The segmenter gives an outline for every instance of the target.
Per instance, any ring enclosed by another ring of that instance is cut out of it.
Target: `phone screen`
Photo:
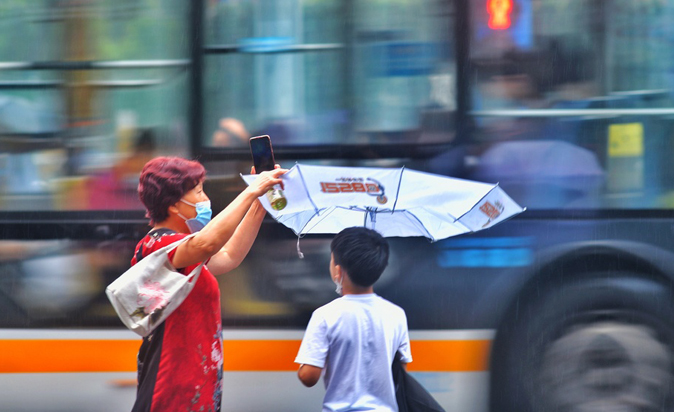
[[[270,138],[266,136],[259,136],[250,138],[249,143],[255,169],[256,173],[259,173],[265,171],[273,170],[275,163]]]

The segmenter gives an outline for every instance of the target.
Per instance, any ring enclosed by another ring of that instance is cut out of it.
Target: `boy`
[[[399,307],[375,294],[372,287],[387,266],[389,251],[388,242],[375,231],[361,227],[352,227],[344,230],[335,236],[331,244],[330,276],[337,287],[337,293],[344,295],[315,310],[310,320],[295,362],[301,364],[297,376],[306,387],[315,386],[325,369],[324,381],[326,392],[323,403],[323,411],[398,411],[391,369],[396,352],[401,352],[403,365],[412,361],[405,312]]]

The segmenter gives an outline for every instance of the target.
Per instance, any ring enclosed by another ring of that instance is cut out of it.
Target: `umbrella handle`
[[[301,260],[302,259],[304,258],[304,254],[301,252],[299,243],[300,239],[300,237],[298,234],[297,244],[297,248],[298,256]]]

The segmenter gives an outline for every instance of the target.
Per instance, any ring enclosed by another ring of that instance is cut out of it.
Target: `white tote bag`
[[[182,239],[152,253],[139,261],[106,288],[106,293],[122,322],[131,330],[143,337],[147,336],[169,316],[185,299],[196,283],[203,267],[204,261],[200,264],[186,276],[178,272],[171,263],[168,257],[169,252],[195,234],[191,234]]]

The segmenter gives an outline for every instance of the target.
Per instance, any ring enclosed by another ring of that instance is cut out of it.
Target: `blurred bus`
[[[208,169],[206,189],[217,212],[245,187],[238,174],[250,171],[247,137],[270,134],[278,161],[287,168],[296,163],[412,168],[451,176],[499,183],[527,212],[490,230],[431,243],[419,238],[391,238],[391,261],[375,291],[407,311],[414,361],[408,368],[447,410],[507,412],[593,409],[670,411],[674,405],[673,190],[674,58],[672,54],[674,3],[657,0],[256,0],[11,0],[0,4],[0,331],[0,409],[4,411],[129,411],[135,397],[135,356],[141,340],[122,327],[104,293],[105,287],[128,267],[135,244],[149,228],[135,192],[138,172],[147,159],[160,154],[198,158]],[[328,273],[330,236],[305,237],[300,242],[305,258],[299,260],[294,233],[269,219],[242,267],[220,278],[224,334],[224,409],[237,412],[319,410],[323,393],[321,385],[307,390],[297,380],[293,360],[312,310],[336,297]]]

